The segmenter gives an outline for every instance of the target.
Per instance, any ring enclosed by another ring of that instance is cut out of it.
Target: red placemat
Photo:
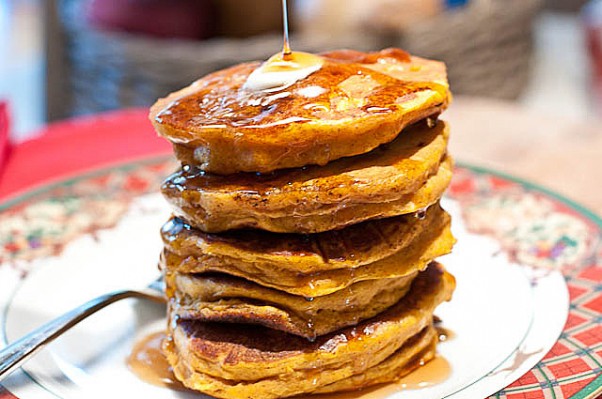
[[[169,153],[171,149],[169,143],[157,136],[149,122],[147,109],[131,109],[78,118],[52,124],[36,134],[36,138],[22,143],[12,148],[0,175],[0,198],[12,197],[18,193],[50,181],[60,179],[102,166],[134,159]],[[2,113],[0,108],[0,145],[2,137],[1,133],[3,124]],[[0,162],[2,157],[0,151]]]
[[[0,399],[19,399],[17,398],[9,392],[4,389],[5,388],[0,387]]]
[[[3,167],[7,160],[10,149],[9,136],[10,126],[8,114],[8,103],[0,100],[0,171],[2,171]]]

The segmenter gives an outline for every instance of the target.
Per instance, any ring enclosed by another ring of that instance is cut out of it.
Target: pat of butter
[[[322,58],[312,54],[300,52],[292,52],[285,57],[280,53],[273,56],[267,61],[249,75],[243,86],[243,90],[255,92],[258,91],[266,91],[270,92],[284,89],[290,86],[296,82],[304,79],[321,68],[324,62]]]

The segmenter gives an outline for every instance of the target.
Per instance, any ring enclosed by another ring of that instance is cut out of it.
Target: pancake
[[[170,272],[189,273],[196,273],[219,272],[243,278],[263,286],[272,288],[292,294],[313,298],[330,294],[345,288],[356,282],[386,278],[403,277],[422,270],[434,259],[450,252],[455,242],[450,230],[450,217],[447,213],[443,212],[440,217],[436,218],[418,235],[414,238],[410,245],[388,257],[379,260],[373,263],[355,268],[342,268],[305,274],[286,268],[267,267],[257,266],[252,263],[229,263],[221,258],[212,258],[214,261],[202,256],[197,258],[194,254],[180,256],[165,248],[160,261],[161,268]]]
[[[215,174],[231,174],[239,172],[256,172],[267,173],[275,170],[316,164],[323,165],[340,158],[367,153],[380,145],[394,140],[406,126],[439,113],[446,108],[451,99],[444,64],[411,56],[401,50],[390,49],[374,53],[364,53],[339,51],[325,54],[321,68],[308,76],[279,91],[249,91],[242,88],[251,73],[261,65],[257,62],[242,64],[207,75],[190,86],[157,101],[150,110],[150,118],[157,132],[173,143],[176,156],[184,163]]]
[[[252,325],[208,323],[173,318],[169,325],[170,338],[165,343],[164,350],[177,378],[190,388],[221,398],[271,399],[318,391],[340,381],[344,389],[364,386],[389,379],[393,380],[399,377],[394,372],[376,379],[374,375],[364,381],[353,377],[366,373],[371,376],[370,369],[382,364],[383,370],[400,368],[425,349],[433,341],[427,339],[426,345],[421,348],[411,339],[432,326],[433,310],[443,301],[450,299],[455,286],[454,278],[445,272],[440,265],[434,264],[416,278],[409,293],[397,304],[375,317],[348,328],[320,337],[314,342],[267,328]],[[414,353],[405,356],[406,362],[392,360],[404,353],[404,343],[413,343],[405,347]],[[388,361],[396,364],[394,368],[385,367]]]
[[[264,287],[246,280],[222,274],[207,274],[195,275],[175,273],[166,275],[166,290],[170,299],[172,312],[182,319],[192,319],[205,321],[256,324],[297,335],[313,340],[317,337],[357,323],[380,313],[399,301],[408,291],[416,273],[400,278],[384,279],[360,282],[332,294],[307,300],[307,298]]]
[[[236,265],[241,269],[251,264],[253,269],[263,270],[266,274],[275,269],[286,269],[296,273],[306,274],[323,271],[346,268],[354,268],[375,262],[399,252],[405,248],[437,219],[442,218],[444,212],[438,203],[418,213],[389,218],[373,220],[350,226],[340,230],[307,235],[273,233],[257,230],[236,230],[218,234],[206,233],[187,224],[183,219],[175,217],[164,224],[161,234],[165,247],[170,251],[181,256],[194,256],[201,262],[209,264],[216,263]]]
[[[445,122],[440,121],[430,129],[425,122],[414,125],[398,139],[367,154],[351,158],[340,159],[322,167],[311,167],[277,172],[268,175],[242,174],[223,176],[208,174],[193,168],[184,168],[166,179],[162,187],[162,192],[178,214],[205,232],[220,232],[231,229],[254,228],[275,232],[315,233],[337,229],[371,219],[389,217],[415,212],[438,201],[451,181],[452,160],[446,154],[449,129]]]

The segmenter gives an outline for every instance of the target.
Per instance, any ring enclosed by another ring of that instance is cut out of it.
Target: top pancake
[[[451,100],[444,63],[409,56],[401,50],[389,49],[374,53],[363,53],[352,51],[337,51],[323,54],[324,62],[319,70],[279,91],[249,91],[242,88],[248,77],[261,64],[257,62],[242,64],[207,75],[191,85],[160,100],[151,108],[150,117],[157,132],[172,142],[177,156],[183,163],[193,165],[205,171],[218,174],[229,174],[239,172],[269,172],[279,169],[297,167],[313,164],[323,165],[338,158],[366,153],[382,144],[392,141],[405,126],[441,112]]]

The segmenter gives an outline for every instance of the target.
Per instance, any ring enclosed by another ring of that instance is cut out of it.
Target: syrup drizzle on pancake
[[[187,130],[209,130],[233,128],[242,134],[241,129],[253,129],[256,136],[269,135],[276,129],[283,128],[292,123],[336,120],[364,116],[370,114],[384,114],[391,113],[416,96],[416,92],[430,88],[427,83],[410,82],[400,85],[398,79],[383,72],[370,69],[368,65],[348,62],[343,55],[335,54],[329,58],[302,52],[292,52],[289,60],[284,60],[282,53],[278,53],[259,67],[257,63],[243,64],[208,76],[196,84],[195,91],[173,101],[155,116],[156,122]],[[170,137],[175,142],[187,142],[189,137]]]

